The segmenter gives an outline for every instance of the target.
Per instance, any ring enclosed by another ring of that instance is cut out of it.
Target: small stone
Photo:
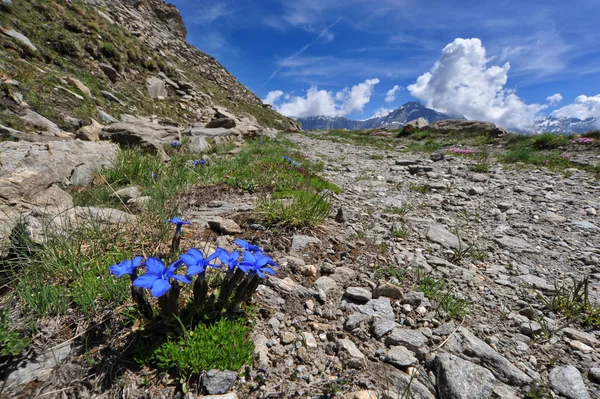
[[[589,379],[597,383],[600,383],[600,368],[590,368],[589,373]]]
[[[563,333],[570,338],[581,342],[589,346],[594,347],[600,343],[598,339],[593,335],[570,327],[563,329]]]
[[[131,187],[126,187],[118,190],[111,194],[111,197],[115,197],[120,199],[124,202],[128,204],[129,200],[138,198],[142,195],[138,188],[134,186],[129,186]]]
[[[311,333],[307,332],[302,332],[301,334],[302,340],[304,344],[307,348],[316,348],[317,346],[317,342],[315,338]]]
[[[436,356],[434,362],[435,374],[439,392],[441,398],[464,399],[486,399],[491,397],[497,381],[491,372],[485,368],[450,354],[444,353]]]
[[[468,194],[471,195],[483,195],[485,191],[484,190],[483,188],[479,187],[472,187],[468,190]]]
[[[314,277],[318,274],[318,270],[316,266],[314,265],[304,265],[299,268],[300,273],[305,276],[310,277]]]
[[[532,321],[529,321],[521,323],[520,328],[521,333],[522,333],[528,336],[532,337],[542,332],[542,328],[540,324],[538,322]]]
[[[360,287],[348,287],[346,290],[345,294],[347,297],[359,302],[367,302],[372,299],[372,295],[370,291],[367,289]]]
[[[283,345],[287,345],[294,342],[296,339],[296,335],[290,332],[284,332],[281,337],[281,342]]]
[[[303,235],[294,235],[292,238],[292,244],[291,248],[292,252],[300,252],[309,245],[314,244],[320,244],[321,242],[322,241],[314,237]]]
[[[100,64],[100,67],[103,72],[113,83],[117,81],[119,79],[119,75],[115,68],[114,68],[110,65],[105,63],[101,63],[103,64]]]
[[[335,217],[335,221],[339,223],[343,223],[345,221],[344,216],[343,209],[341,208],[339,208],[337,212]]]
[[[593,348],[581,342],[576,340],[569,341],[569,345],[572,349],[580,351],[583,353],[591,353],[595,350]]]
[[[202,385],[205,390],[211,395],[218,394],[223,394],[228,392],[232,387],[237,379],[237,373],[233,371],[210,370],[203,375],[202,381]]]
[[[435,162],[437,162],[445,159],[445,155],[444,153],[440,151],[435,151],[437,152],[433,152],[430,156],[430,159]]]
[[[357,391],[345,394],[342,399],[378,399],[377,393],[376,391],[368,390],[360,390],[362,391]]]
[[[403,304],[409,304],[416,307],[420,306],[422,301],[425,299],[425,293],[421,292],[410,291],[403,296],[401,302]]]
[[[221,233],[228,235],[238,234],[242,232],[242,230],[240,226],[232,220],[218,217],[208,221],[209,226],[214,230]]]
[[[392,331],[392,330],[398,326],[394,320],[386,319],[378,319],[372,324],[371,332],[374,337],[378,339],[382,337]]]
[[[553,368],[550,372],[548,377],[551,387],[560,394],[569,399],[589,399],[590,396],[586,388],[581,375],[579,371],[573,366],[567,365],[569,366],[562,366]]]
[[[361,323],[369,319],[369,316],[362,314],[358,313],[354,313],[349,316],[344,324],[344,329],[348,331],[351,331],[359,327]]]
[[[382,297],[386,297],[394,299],[398,299],[402,298],[403,292],[402,288],[382,280],[378,285],[373,292],[373,296],[376,298]]]
[[[403,346],[412,351],[416,352],[427,344],[428,338],[419,331],[418,330],[414,330],[399,328],[395,328],[390,335],[386,338],[385,343],[388,346]]]
[[[339,356],[343,363],[353,368],[360,369],[365,366],[365,357],[351,340],[347,339],[341,339],[337,341],[338,356]]]
[[[326,294],[331,291],[337,288],[337,283],[332,278],[325,276],[321,277],[315,281],[315,286]]]
[[[415,357],[413,353],[403,346],[392,346],[385,357],[384,361],[398,367],[402,368],[410,366],[418,362],[417,358]]]

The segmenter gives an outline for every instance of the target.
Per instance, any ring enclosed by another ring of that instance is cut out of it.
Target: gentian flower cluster
[[[160,258],[150,257],[144,260],[141,256],[137,256],[130,260],[125,260],[109,267],[110,272],[118,278],[128,274],[132,282],[132,295],[146,317],[152,317],[152,310],[142,289],[149,291],[152,296],[157,298],[163,315],[168,316],[178,313],[180,289],[179,283],[193,284],[193,309],[201,309],[208,297],[209,285],[206,273],[209,268],[219,269],[226,272],[216,296],[223,307],[228,304],[234,307],[250,299],[260,283],[268,275],[274,275],[278,265],[259,247],[238,238],[233,242],[245,250],[242,255],[238,250],[230,252],[220,247],[207,257],[200,249],[192,248],[180,255],[178,259],[168,266]],[[176,225],[176,237],[181,231],[181,227],[191,223],[176,217],[167,221]],[[138,270],[141,266],[146,268],[145,274],[138,276]],[[186,271],[182,273],[178,272],[185,266]]]
[[[592,138],[582,137],[580,138],[576,138],[571,140],[570,142],[573,144],[590,144],[594,142],[594,139]]]
[[[197,160],[192,162],[193,166],[205,165],[207,163],[206,160],[202,159],[201,160]]]
[[[283,156],[283,159],[288,162],[292,164],[293,166],[298,167],[300,166],[299,163],[294,160],[290,157],[286,156]]]
[[[454,147],[452,147],[446,150],[449,152],[459,154],[472,154],[476,152],[476,151],[472,149],[460,148]]]

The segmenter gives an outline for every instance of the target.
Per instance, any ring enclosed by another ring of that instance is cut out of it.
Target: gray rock
[[[304,249],[309,245],[314,244],[320,245],[322,241],[314,237],[303,235],[295,235],[292,237],[292,241],[291,252],[300,252]]]
[[[93,119],[92,120],[90,125],[81,127],[77,132],[75,137],[83,141],[98,141],[101,133],[104,126]]]
[[[163,99],[168,96],[168,92],[164,81],[156,77],[148,77],[146,80],[148,92],[151,98],[156,99]]]
[[[600,340],[596,339],[594,335],[572,328],[566,328],[562,330],[565,335],[572,339],[580,341],[589,346],[594,347],[600,344]]]
[[[367,289],[360,287],[348,287],[346,290],[345,294],[346,296],[359,302],[367,302],[372,299],[372,295],[370,291]]]
[[[171,145],[173,141],[179,139],[179,133],[177,127],[155,123],[145,118],[130,118],[125,122],[121,122],[105,126],[100,135],[101,140],[109,140],[118,144],[123,147],[132,147],[137,146],[144,150],[157,154],[164,153],[163,146],[167,145]]]
[[[110,92],[105,90],[101,90],[100,92],[103,96],[109,100],[119,104],[122,105],[124,105],[120,99]]]
[[[0,27],[0,33],[1,33],[18,41],[24,45],[32,51],[37,51],[37,48],[33,44],[26,36],[15,30],[11,28],[6,28]]]
[[[389,333],[397,327],[397,323],[393,320],[388,319],[376,318],[372,325],[371,330],[372,335],[376,338],[379,339]]]
[[[444,160],[445,156],[445,154],[444,153],[440,151],[435,151],[437,152],[433,152],[430,156],[430,159],[435,162],[441,161]]]
[[[135,209],[139,211],[144,211],[149,209],[150,204],[152,200],[152,196],[141,196],[137,198],[132,198],[127,201],[127,205],[131,206]]]
[[[213,219],[208,221],[209,226],[214,230],[220,233],[230,235],[236,234],[240,234],[242,231],[241,227],[236,223],[233,220],[220,217],[216,217]]]
[[[101,121],[105,123],[116,123],[119,121],[113,117],[103,110],[102,108],[98,107],[97,109],[98,115]]]
[[[211,395],[218,394],[223,394],[228,392],[232,387],[235,383],[237,379],[237,373],[233,371],[210,370],[203,375],[202,380],[202,385],[205,390]]]
[[[280,279],[274,276],[270,276],[266,281],[267,285],[271,286],[277,291],[290,295],[298,296],[298,297],[302,298],[314,296],[318,293],[314,290],[311,290],[302,286],[294,281],[289,277],[283,278],[285,279]]]
[[[70,76],[69,76],[65,78],[68,83],[73,87],[77,89],[82,92],[84,96],[89,97],[93,96],[92,95],[90,89],[86,86],[81,81],[74,77]]]
[[[522,333],[528,336],[532,337],[541,333],[542,332],[542,328],[540,324],[538,322],[534,321],[529,321],[521,323],[520,328],[521,333]]]
[[[76,167],[73,171],[69,181],[71,185],[76,186],[88,186],[93,183],[94,175],[94,169],[89,164],[83,164]]]
[[[115,82],[119,79],[119,73],[111,65],[104,63],[102,63],[99,65],[104,74],[114,83]]]
[[[402,288],[382,280],[381,280],[378,285],[373,292],[373,296],[376,298],[382,297],[386,297],[394,299],[398,299],[402,298],[403,292]]]
[[[197,398],[199,399],[238,399],[238,397],[236,393],[231,392],[223,395],[204,395]]]
[[[527,375],[498,353],[488,345],[465,328],[461,327],[451,336],[444,346],[444,349],[451,353],[478,359],[478,363],[492,372],[497,379],[510,385],[522,386],[531,383],[532,379]]]
[[[517,253],[526,252],[533,252],[537,251],[529,244],[523,239],[518,237],[503,236],[498,238],[493,238],[493,241],[497,243],[501,248],[506,248],[512,251],[519,252]]]
[[[397,367],[402,368],[410,366],[418,362],[418,360],[413,353],[403,346],[392,346],[384,359],[384,361]]]
[[[399,159],[395,161],[395,165],[400,166],[410,166],[417,165],[421,163],[421,161],[417,159],[405,158],[401,159]]]
[[[23,120],[26,123],[43,130],[53,133],[58,133],[62,130],[53,122],[39,114],[27,108],[22,115],[19,115],[19,118]]]
[[[220,118],[212,121],[207,124],[206,123],[206,128],[224,128],[228,129],[236,127],[236,123],[234,119],[232,118]]]
[[[385,344],[388,346],[403,346],[410,350],[415,352],[424,347],[425,347],[429,339],[418,330],[413,330],[401,328],[395,328],[390,335],[386,337]]]
[[[429,125],[427,129],[433,132],[447,134],[459,132],[463,132],[478,133],[478,134],[485,133],[498,137],[506,135],[507,133],[505,129],[501,128],[490,122],[470,120],[442,120]]]
[[[317,279],[314,284],[318,289],[322,290],[326,294],[333,290],[337,288],[337,283],[331,278],[326,276],[322,276]]]
[[[551,386],[556,392],[569,399],[589,399],[590,396],[586,388],[581,375],[579,371],[573,366],[567,365],[569,366],[561,366],[553,368],[549,373],[548,378]]]
[[[422,292],[410,291],[403,296],[401,302],[403,304],[408,304],[415,307],[419,307],[425,298],[425,294]]]
[[[485,191],[484,190],[483,188],[479,187],[472,187],[468,190],[468,194],[471,195],[483,195]]]
[[[198,154],[206,152],[211,148],[211,146],[204,137],[198,136],[192,136],[188,144],[188,151],[191,153],[196,153]]]
[[[571,224],[581,229],[586,230],[600,230],[600,227],[593,223],[589,221],[572,221]]]
[[[454,234],[447,230],[444,226],[437,224],[432,224],[429,228],[427,234],[427,238],[431,241],[435,243],[439,244],[446,248],[454,249],[458,249],[462,246],[465,247],[465,244],[460,242],[459,238]]]
[[[55,367],[59,365],[69,357],[72,349],[70,345],[63,345],[55,349],[37,355],[35,361],[31,361],[27,360],[19,362],[18,369],[8,372],[5,381],[6,386],[16,385],[15,386],[27,384],[30,382],[35,380],[42,381],[46,380],[52,373]]]
[[[369,316],[363,314],[357,313],[353,313],[347,318],[345,324],[344,322],[344,327],[347,331],[351,331],[360,326],[360,324],[369,319]]]
[[[449,354],[444,353],[436,356],[434,360],[434,366],[439,395],[441,399],[486,399],[491,397],[496,383],[496,379],[490,371],[482,367]]]
[[[352,341],[348,339],[339,339],[337,343],[338,356],[343,363],[352,368],[360,369],[365,366],[365,358],[364,354],[360,351]]]
[[[537,289],[548,291],[552,291],[556,288],[544,279],[530,274],[526,274],[524,275],[516,276],[510,279],[516,282],[525,284]]]
[[[141,195],[141,193],[137,187],[133,186],[129,186],[118,190],[114,192],[111,196],[112,197],[120,198],[124,203],[128,203],[130,201],[128,200],[139,198]]]
[[[589,377],[591,381],[598,383],[600,383],[600,368],[596,367],[597,368],[590,368],[589,373]]]

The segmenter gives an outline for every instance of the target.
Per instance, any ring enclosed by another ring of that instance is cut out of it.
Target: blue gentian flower
[[[193,165],[196,166],[202,165],[206,164],[206,160],[202,159],[201,160],[193,161]]]
[[[175,224],[176,226],[176,235],[180,234],[181,230],[183,225],[192,225],[192,223],[188,221],[183,220],[178,217],[173,217],[172,219],[166,220],[166,222]]]
[[[235,239],[234,242],[237,245],[243,248],[248,251],[253,252],[261,252],[259,253],[265,252],[259,246],[253,245],[244,240],[240,239]]]
[[[172,146],[175,148],[176,148],[182,144],[179,141],[175,140],[172,142]]]
[[[130,260],[124,260],[117,264],[113,265],[109,267],[110,272],[118,278],[122,277],[124,275],[133,275],[135,272],[137,267],[139,267],[143,260],[142,256],[137,256]]]
[[[176,270],[183,263],[178,260],[168,267],[165,266],[162,260],[150,256],[146,261],[146,273],[133,281],[133,286],[138,287],[145,288],[151,291],[152,296],[156,297],[160,297],[169,291],[171,287],[170,279],[172,278],[185,283],[192,283],[189,277],[185,275],[179,275],[175,274]]]
[[[221,266],[209,263],[213,260],[216,259],[218,255],[216,252],[205,258],[202,252],[197,249],[193,248],[186,253],[180,256],[181,261],[187,266],[188,274],[190,276],[202,274],[206,271],[207,266],[215,267],[217,268]]]
[[[245,251],[243,260],[238,267],[241,270],[246,273],[259,275],[257,276],[262,279],[266,277],[264,273],[272,275],[275,275],[275,271],[266,266],[271,263],[275,264],[272,259],[266,255],[262,253],[253,253]]]
[[[224,249],[219,247],[215,252],[217,254],[217,258],[221,261],[221,263],[228,266],[228,271],[231,272],[239,265],[239,261],[240,253],[236,251],[229,252]]]

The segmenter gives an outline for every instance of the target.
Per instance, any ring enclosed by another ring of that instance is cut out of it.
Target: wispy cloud
[[[234,13],[233,8],[225,3],[221,2],[216,2],[218,3],[209,4],[205,7],[202,7],[197,10],[193,17],[191,17],[188,21],[193,24],[209,24],[214,22],[224,17],[232,15]]]
[[[336,24],[340,22],[341,16],[332,23],[320,32],[318,36],[312,41],[304,46],[299,50],[297,52],[286,58],[282,61],[277,69],[272,73],[268,79],[262,86],[264,86],[271,82],[274,77],[288,64],[294,61],[294,59],[301,55],[309,48],[323,37],[327,37],[329,29],[333,28]]]

